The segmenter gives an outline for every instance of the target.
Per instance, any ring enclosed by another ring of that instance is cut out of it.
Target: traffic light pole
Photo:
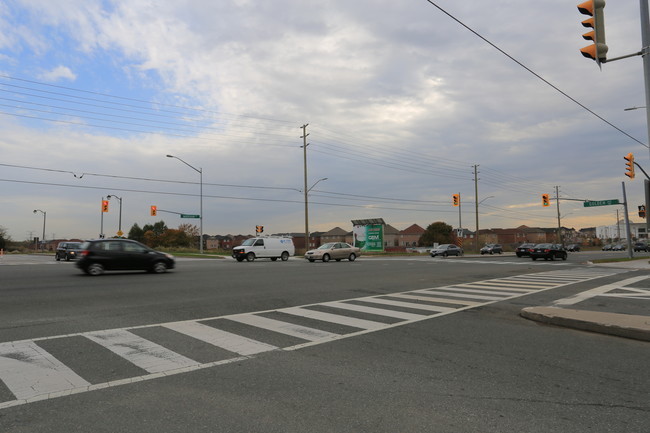
[[[631,260],[633,257],[633,251],[631,235],[629,219],[628,210],[628,205],[626,195],[625,182],[622,182],[623,202],[624,208],[625,228],[626,232],[628,256]]]

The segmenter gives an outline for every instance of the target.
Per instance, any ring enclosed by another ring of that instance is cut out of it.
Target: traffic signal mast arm
[[[640,169],[646,177],[647,178],[650,180],[650,177],[646,171],[635,161],[634,160],[634,165]]]

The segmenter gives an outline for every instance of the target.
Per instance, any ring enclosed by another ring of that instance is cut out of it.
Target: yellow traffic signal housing
[[[629,177],[631,179],[635,179],[634,158],[633,153],[628,153],[624,158],[627,162],[625,163],[626,167],[626,171],[625,175]]]
[[[542,205],[545,207],[550,206],[550,198],[549,194],[542,194]]]
[[[605,0],[588,0],[578,5],[577,7],[580,13],[591,16],[589,19],[582,21],[582,26],[593,28],[590,32],[583,34],[583,39],[593,41],[593,44],[580,49],[583,56],[595,60],[600,67],[601,62],[605,62],[608,49],[606,44],[604,20],[604,14],[603,10],[605,6]]]
[[[108,212],[109,210],[109,201],[107,200],[103,200],[102,203],[102,212]]]
[[[454,207],[458,207],[460,204],[460,194],[453,194],[452,199],[453,197],[453,205]]]
[[[157,214],[157,206],[153,205],[151,205],[150,208],[150,215],[152,216],[156,216]]]
[[[263,226],[259,225],[257,225],[256,228],[256,233],[262,233],[263,231]]]

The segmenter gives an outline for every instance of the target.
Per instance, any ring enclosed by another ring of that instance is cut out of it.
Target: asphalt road
[[[647,432],[650,346],[642,342],[541,325],[518,316],[522,307],[539,305],[637,274],[586,266],[587,254],[572,254],[567,262],[534,262],[513,257],[360,259],[354,262],[307,263],[296,258],[286,262],[259,261],[238,263],[232,260],[179,260],[177,270],[161,276],[142,273],[110,273],[96,278],[83,275],[72,264],[34,257],[23,264],[14,257],[0,264],[0,348],[36,346],[62,362],[90,385],[91,391],[77,385],[74,394],[16,404],[16,386],[0,382],[0,432],[501,432],[506,431]],[[408,319],[352,311],[349,317],[377,327],[360,331],[348,323],[327,323],[311,318],[291,319],[296,323],[335,337],[314,336],[313,342],[236,321],[257,318],[287,320],[294,306],[317,314],[340,312],[328,302],[346,301],[346,307],[371,304],[357,299],[394,301],[404,294],[447,297],[448,310],[424,313],[414,308],[393,307],[391,311]],[[119,333],[173,347],[180,366],[188,357],[199,362],[201,367],[152,375],[152,367],[136,366],[106,348],[98,351],[96,340]],[[257,353],[232,357],[232,352],[194,341],[190,344],[175,332],[200,323],[258,342]],[[461,306],[448,303],[464,290],[475,298]],[[12,377],[4,367],[14,360],[0,357],[0,379]],[[522,277],[520,289],[507,289],[507,280]],[[505,293],[491,299],[483,292],[494,293]],[[263,350],[259,343],[280,349]],[[424,290],[453,286],[457,289]]]

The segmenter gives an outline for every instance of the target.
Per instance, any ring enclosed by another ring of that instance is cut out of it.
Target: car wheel
[[[535,261],[537,260],[537,257],[532,257],[532,260]]]
[[[523,256],[519,253],[516,253],[517,258],[518,257],[519,257]]]
[[[98,263],[93,263],[88,266],[85,270],[88,275],[95,276],[101,275],[104,271],[104,266]]]
[[[277,257],[272,257],[271,260],[273,261],[277,261]]]
[[[504,251],[499,251],[498,254],[502,254],[503,252]]]
[[[494,255],[492,254],[495,252],[491,251],[489,253],[490,255]]]
[[[55,255],[55,260],[58,261],[60,261],[60,257],[57,255],[56,257]]]
[[[330,258],[329,254],[327,254],[323,255],[323,259],[322,257],[323,262],[329,262]]]
[[[289,258],[289,253],[285,251],[281,254],[281,260],[283,261],[287,261]]]
[[[65,260],[68,261],[70,261],[70,257],[68,256],[66,256]]]
[[[565,254],[562,256],[562,260],[565,261],[567,260],[567,256],[569,255]]]
[[[357,256],[353,253],[351,253],[348,259],[352,262],[353,261],[355,261],[356,257]]]
[[[246,256],[246,260],[249,262],[253,262],[255,259],[255,254],[251,252],[249,252]]]
[[[238,257],[235,259],[239,262],[241,262],[245,259],[242,257]]]
[[[167,266],[164,262],[160,261],[156,262],[155,262],[152,267],[152,272],[157,274],[164,273],[167,271]]]
[[[446,258],[448,255],[448,254],[449,253],[445,252],[441,255]]]

